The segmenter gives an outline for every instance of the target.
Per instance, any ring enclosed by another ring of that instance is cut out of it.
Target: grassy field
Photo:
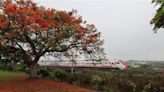
[[[3,78],[1,77],[5,78],[9,78],[13,77],[22,76],[26,74],[21,72],[16,72],[4,71],[0,70],[0,77]]]

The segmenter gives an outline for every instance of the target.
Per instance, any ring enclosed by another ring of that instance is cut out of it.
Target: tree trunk
[[[34,79],[38,78],[37,71],[36,67],[37,69],[37,64],[31,64],[30,66],[29,64],[30,72],[30,79]]]
[[[12,71],[15,72],[17,71],[17,63],[15,61],[11,61],[12,67]]]
[[[14,62],[12,65],[12,71],[16,72],[17,70],[17,64]]]

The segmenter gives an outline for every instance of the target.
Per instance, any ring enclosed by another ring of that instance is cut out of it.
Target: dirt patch
[[[97,92],[95,91],[83,88],[76,86],[71,85],[69,84],[58,82],[51,80],[44,79],[32,80],[27,80],[27,77],[19,77],[15,78],[0,78],[0,92]]]

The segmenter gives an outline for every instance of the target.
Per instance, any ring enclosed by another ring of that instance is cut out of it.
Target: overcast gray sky
[[[105,42],[104,45],[105,51],[107,54],[108,58],[116,59],[131,60],[129,59],[138,60],[164,60],[164,29],[160,30],[157,34],[153,34],[152,27],[149,23],[151,19],[155,13],[155,10],[154,5],[151,4],[151,0],[33,0],[42,5],[50,8],[54,8],[60,10],[68,10],[77,9],[79,15],[82,15],[84,20],[88,20],[86,21],[91,24],[95,24],[98,29],[102,34],[102,38],[103,38]]]

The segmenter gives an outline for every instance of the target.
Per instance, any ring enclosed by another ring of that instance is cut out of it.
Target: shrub
[[[72,81],[75,81],[80,84],[84,86],[90,86],[91,80],[91,74],[87,73],[79,72],[75,73],[72,75]]]
[[[75,74],[68,74],[70,73],[62,70],[57,69],[59,70],[52,70],[53,72],[53,78],[54,78],[61,81],[68,82],[73,84],[78,85],[85,87],[90,87],[88,88],[96,89],[102,92],[163,92],[162,88],[161,90],[161,85],[164,85],[163,78],[163,73],[159,73],[159,74],[155,72],[156,74],[157,75],[153,75],[153,71],[144,70],[129,70],[123,71],[115,70],[107,71],[103,71],[88,69],[81,69],[75,72],[73,73]]]
[[[8,63],[6,66],[6,69],[4,70],[13,71],[13,68],[12,63]]]
[[[21,63],[19,64],[18,65],[17,70],[19,71],[26,72],[27,65]]]
[[[14,66],[12,62],[1,62],[0,65],[0,69],[10,71],[14,71],[16,66]],[[15,65],[16,65],[16,64],[15,63]]]
[[[102,92],[113,92],[112,88],[108,86],[106,86],[104,85],[102,90],[104,91]]]
[[[143,91],[141,92],[150,92],[151,91],[150,87],[151,89],[151,84],[150,83],[146,85],[145,84]]]
[[[50,72],[48,70],[44,69],[39,69],[37,72],[38,75],[41,75],[41,77],[46,77],[50,75]]]
[[[55,79],[62,81],[69,81],[69,74],[63,70],[59,69],[58,69],[54,71],[54,75]]]
[[[134,82],[130,81],[129,80],[129,85],[128,86],[130,87],[128,87],[130,90],[130,92],[136,92],[136,84]]]
[[[103,80],[101,79],[102,78],[97,75],[93,75],[91,78],[91,85],[92,87],[98,89],[96,88],[100,88],[99,87],[102,83]]]

